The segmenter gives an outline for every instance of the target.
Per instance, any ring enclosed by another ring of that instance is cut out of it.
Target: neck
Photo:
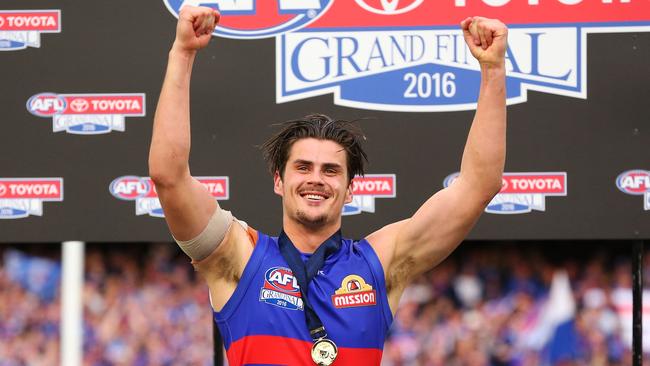
[[[288,221],[290,220],[285,219],[283,225],[283,229],[296,248],[303,253],[313,253],[326,240],[340,229],[340,222],[332,225],[321,226],[317,228],[311,228],[299,223]]]

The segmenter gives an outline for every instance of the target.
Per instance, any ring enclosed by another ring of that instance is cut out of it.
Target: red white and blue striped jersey
[[[214,312],[214,317],[223,338],[229,365],[313,365],[310,354],[313,343],[306,325],[304,306],[296,280],[279,250],[277,238],[258,233],[255,247],[234,293],[220,312]],[[380,364],[385,337],[392,321],[392,317],[387,298],[383,269],[374,251],[366,240],[354,241],[343,238],[340,250],[326,259],[323,267],[309,284],[308,296],[311,303],[326,329],[329,338],[337,344],[339,352],[334,365],[339,366],[353,365],[358,366]],[[303,254],[303,260],[308,259],[309,254]]]

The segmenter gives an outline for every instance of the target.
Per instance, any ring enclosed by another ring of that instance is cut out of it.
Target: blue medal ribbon
[[[299,285],[304,305],[307,326],[314,341],[318,340],[327,336],[325,329],[322,322],[316,313],[307,296],[308,288],[309,283],[323,266],[326,258],[332,254],[337,253],[341,246],[341,231],[339,230],[320,245],[317,249],[304,264],[300,253],[283,230],[278,238],[279,250],[292,271]]]

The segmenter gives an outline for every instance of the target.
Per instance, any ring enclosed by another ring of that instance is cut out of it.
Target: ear
[[[352,187],[352,182],[350,182],[346,191],[346,194],[344,203],[346,204],[351,203],[353,198]]]
[[[278,171],[277,170],[274,174],[274,191],[277,195],[282,196],[283,196],[283,184],[282,179]]]

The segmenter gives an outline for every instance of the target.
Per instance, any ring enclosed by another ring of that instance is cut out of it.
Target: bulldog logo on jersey
[[[359,275],[352,274],[347,276],[342,280],[340,288],[335,291],[335,295],[332,296],[332,303],[337,308],[342,308],[366,306],[376,305],[376,291]]]
[[[616,184],[619,190],[630,195],[643,195],[644,210],[650,210],[650,171],[637,169],[635,170],[629,170],[622,173],[616,178]]]
[[[296,279],[291,270],[285,267],[272,267],[266,271],[265,276],[264,284],[260,291],[260,297],[258,301],[291,310],[304,310],[303,301],[301,297],[300,289]]]
[[[222,15],[218,25],[215,30],[214,35],[230,38],[243,39],[267,38],[290,31],[299,29],[309,24],[322,15],[333,2],[333,0],[164,0],[165,4],[170,12],[177,17],[183,5],[205,6],[217,9]]]

